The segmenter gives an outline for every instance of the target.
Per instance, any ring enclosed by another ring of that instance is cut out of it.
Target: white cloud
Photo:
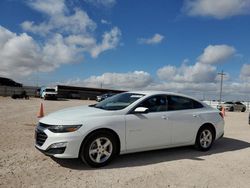
[[[112,7],[116,4],[116,0],[83,0],[86,2],[95,5],[93,6],[102,7]]]
[[[35,72],[46,72],[51,71],[58,67],[62,64],[78,62],[82,58],[80,53],[72,46],[66,45],[61,35],[60,34],[54,35],[56,36],[43,46],[38,45],[38,44],[32,37],[25,33],[18,35],[12,32],[1,26],[0,27],[0,68],[0,75],[16,78],[23,77],[31,74]]]
[[[189,83],[183,82],[185,83],[177,82],[163,82],[159,83],[155,83],[151,84],[144,89],[155,90],[166,91],[182,93],[187,94],[191,96],[196,97],[199,99],[216,100],[220,99],[219,98],[220,86],[220,82],[212,83]],[[224,82],[223,87],[222,99],[225,100],[242,100],[249,101],[250,83],[248,82]]]
[[[158,44],[162,42],[165,37],[163,35],[156,33],[155,35],[150,38],[142,38],[138,39],[138,43],[141,44]]]
[[[178,68],[174,66],[168,65],[167,65],[163,67],[159,69],[158,69],[157,73],[158,77],[162,80],[174,80],[176,75],[178,71]]]
[[[199,63],[194,64],[196,65],[192,65],[188,66],[184,64],[181,65],[183,66],[177,67],[168,65],[161,68],[157,71],[157,73],[158,77],[162,80],[169,81],[178,82],[203,83],[215,82],[216,77],[217,73],[216,71],[216,67]]]
[[[121,36],[121,32],[119,28],[115,27],[109,32],[105,32],[102,37],[102,41],[101,43],[96,45],[92,48],[90,50],[91,55],[95,58],[99,56],[98,55],[104,51],[108,50],[113,49],[119,44],[119,41]]]
[[[67,81],[66,84],[71,85],[83,86],[94,87],[100,87],[102,86],[104,88],[129,90],[132,89],[139,89],[143,88],[147,86],[152,82],[152,78],[150,74],[146,72],[142,71],[133,71],[135,72],[121,73],[105,73],[99,76],[92,76],[84,80],[79,79]]]
[[[82,50],[73,45],[68,45],[65,41],[62,35],[58,34],[55,34],[53,38],[44,45],[42,50],[43,54],[43,58],[45,62],[51,62],[55,67],[55,68],[59,67],[60,64],[77,63],[81,61],[83,58]]]
[[[16,35],[16,34],[11,32],[0,26],[0,60],[1,58],[0,65],[0,74],[4,76],[12,76],[16,77],[20,75],[24,75],[22,76],[29,75],[35,68],[35,70],[39,69],[43,67],[42,61],[42,57],[39,55],[40,49],[35,42],[30,36],[25,33],[24,33],[20,35]]]
[[[78,63],[83,61],[86,53],[89,53],[93,58],[97,58],[102,52],[116,48],[119,44],[121,36],[121,32],[118,27],[114,27],[109,31],[104,32],[101,42],[97,40],[95,31],[96,27],[96,23],[91,19],[85,11],[78,9],[69,10],[64,0],[60,0],[56,1],[52,0],[46,0],[42,1],[36,0],[31,0],[27,2],[30,7],[46,15],[46,20],[40,23],[35,23],[32,21],[26,21],[21,24],[25,32],[21,34],[16,34],[1,26],[0,27],[0,67],[0,74],[6,76],[18,78],[32,74],[32,73],[52,71],[63,64]],[[37,42],[35,38],[28,34],[26,32],[30,32],[35,36],[39,35]]]
[[[187,59],[185,59],[180,67],[173,66],[171,65],[167,65],[157,70],[157,74],[161,82],[151,84],[146,88],[151,89],[162,90],[166,90],[184,93],[192,95],[196,95],[201,98],[206,95],[208,97],[209,95],[211,99],[215,99],[214,96],[216,96],[219,90],[219,80],[218,78],[216,64],[224,62],[230,58],[234,55],[236,51],[233,47],[225,45],[210,45],[205,48],[203,53],[197,59],[199,60],[193,65],[187,65],[190,61]],[[230,83],[230,77],[228,73],[224,78],[226,91],[228,96],[228,91],[232,91]],[[235,96],[240,96],[238,92]],[[238,85],[241,87],[242,83]]]
[[[240,79],[244,81],[248,81],[249,83],[250,79],[250,64],[243,64],[242,68],[241,69],[240,75]]]
[[[91,87],[100,87],[112,89],[129,90],[157,90],[164,91],[177,92],[187,94],[196,97],[200,99],[218,99],[219,97],[220,82],[217,79],[217,74],[216,67],[211,65],[204,64],[198,63],[188,66],[184,64],[180,67],[168,65],[160,69],[159,69],[157,73],[160,79],[159,81],[155,81],[149,73],[142,71],[137,71],[125,73],[105,73],[99,76],[91,76],[86,79],[80,79],[70,80],[65,83],[59,83],[62,84]],[[223,90],[223,100],[249,100],[247,97],[250,91],[250,86],[249,82],[243,82],[231,81],[227,79],[224,79]]]
[[[118,44],[121,33],[118,28],[113,28],[110,32],[106,32],[103,36],[103,41],[99,44],[97,44],[95,38],[90,37],[86,37],[82,35],[71,35],[65,38],[59,33],[55,34],[50,38],[43,44],[38,43],[30,36],[26,32],[19,35],[8,30],[0,25],[0,67],[0,74],[6,76],[15,77],[15,78],[29,75],[33,73],[40,72],[45,72],[52,71],[59,67],[63,64],[78,63],[84,60],[84,52],[89,52],[95,59],[101,53],[107,50],[114,49]]]
[[[218,19],[223,19],[234,16],[248,14],[250,13],[250,0],[186,0],[184,3],[183,11],[188,15],[193,16],[212,17]]]
[[[87,47],[85,48],[87,48],[91,46],[95,46],[96,44],[96,39],[92,37],[81,35],[71,35],[67,37],[65,37],[65,39],[66,43],[70,45],[77,45],[82,47],[83,48]]]
[[[33,68],[37,65],[40,66],[41,64],[41,56],[39,56],[39,47],[38,47],[33,39],[25,33],[24,33],[20,35],[19,36],[14,33],[11,32],[0,26],[0,60],[1,58],[0,65],[0,74],[4,76],[16,75],[20,75],[19,74],[24,76],[30,74]],[[33,60],[35,60],[36,64],[36,65],[34,65]]]
[[[224,61],[233,55],[229,55],[236,51],[233,47],[229,47],[225,45],[221,45],[213,46],[210,45],[205,49],[203,54],[199,56],[198,61],[192,65],[187,65],[191,62],[187,59],[184,59],[182,65],[178,67],[177,66],[167,65],[157,70],[158,81],[154,81],[149,73],[142,71],[138,71],[126,73],[105,73],[100,76],[92,76],[84,80],[79,79],[75,80],[70,80],[67,84],[79,85],[81,86],[98,87],[129,90],[134,89],[164,90],[184,93],[203,98],[203,96],[208,97],[212,99],[216,99],[215,97],[219,92],[219,81],[217,73],[216,63]],[[233,91],[233,86],[236,86],[240,91],[245,92],[249,90],[243,88],[246,87],[246,83],[231,82],[229,74],[224,78],[224,94],[230,97],[237,97],[235,96],[243,97],[238,90],[234,96],[229,93]],[[223,49],[230,49],[231,53],[225,53],[228,51]],[[220,51],[219,55],[218,56],[217,51]],[[246,69],[246,75],[248,72]]]
[[[96,30],[96,24],[93,20],[89,18],[88,14],[84,11],[79,9],[74,9],[73,14],[70,14],[69,11],[64,3],[64,0],[54,1],[55,0],[50,0],[40,1],[36,0],[30,2],[30,6],[36,10],[48,16],[48,20],[39,24],[36,24],[32,21],[26,21],[21,24],[22,27],[24,31],[31,32],[35,34],[45,35],[49,33],[53,33],[57,32],[60,33],[64,32],[70,34],[83,34],[87,35],[89,31],[90,32]]]
[[[198,61],[204,64],[213,64],[222,63],[229,59],[230,58],[234,55],[235,55],[236,51],[234,47],[226,45],[209,45],[204,49],[203,54],[198,57]]]
[[[61,14],[68,9],[66,7],[64,1],[65,0],[41,0],[29,0],[28,3],[28,5],[32,7],[34,9],[43,13],[45,13],[49,15]]]
[[[104,19],[101,19],[101,23],[103,24],[110,25],[112,23]]]
[[[122,34],[121,33],[120,29],[118,27],[114,27],[109,31],[104,33],[102,37],[102,41],[99,43],[97,43],[96,39],[90,36],[80,35],[71,35],[65,38],[65,40],[68,45],[72,45],[84,52],[89,52],[90,54],[93,58],[97,58],[101,53],[108,50],[115,49],[119,44],[120,39]]]
[[[201,92],[211,92],[211,90],[214,94],[216,92],[218,88],[216,83],[190,83],[184,82],[186,83],[176,82],[161,82],[159,83],[153,83],[146,87],[146,89],[154,90],[167,91],[173,92],[188,93],[196,93],[201,94]]]
[[[79,51],[89,52],[93,58],[98,57],[100,53],[109,50],[116,48],[119,44],[121,36],[121,32],[118,27],[114,27],[109,31],[104,33],[102,37],[102,41],[100,42],[97,41],[94,36],[94,32],[96,28],[96,24],[88,15],[85,11],[78,9],[74,9],[73,13],[69,15],[69,11],[65,4],[64,0],[59,0],[57,3],[52,0],[46,0],[42,2],[37,0],[31,1],[30,6],[37,10],[41,12],[49,15],[48,21],[38,24],[28,21],[23,22],[22,26],[24,30],[37,34],[45,35],[47,32],[54,36],[54,33],[59,33],[63,36],[65,40],[68,45],[72,45]],[[55,7],[50,8],[50,4],[55,4]],[[104,3],[105,1],[101,1]]]

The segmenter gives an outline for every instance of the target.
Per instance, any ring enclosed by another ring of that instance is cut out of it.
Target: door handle
[[[198,115],[194,114],[193,113],[193,117],[198,117]]]
[[[165,114],[164,116],[163,114],[162,119],[168,120],[168,118]]]

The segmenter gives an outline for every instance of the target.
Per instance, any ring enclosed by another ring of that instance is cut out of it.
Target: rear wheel
[[[196,139],[196,144],[195,144],[198,149],[202,151],[206,151],[210,149],[213,143],[215,135],[214,136],[214,132],[212,128],[208,126],[204,126],[206,127],[202,127],[198,132]]]
[[[234,107],[230,107],[229,111],[233,111],[232,112],[234,111]]]
[[[112,133],[104,131],[102,132],[97,132],[89,136],[85,142],[82,146],[80,153],[80,157],[83,162],[92,167],[101,167],[107,165],[116,156],[117,152],[118,149],[116,140]]]

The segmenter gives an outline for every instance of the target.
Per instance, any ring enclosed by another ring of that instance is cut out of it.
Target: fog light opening
[[[60,143],[55,143],[50,146],[49,148],[62,148],[67,146],[67,142],[58,142]]]

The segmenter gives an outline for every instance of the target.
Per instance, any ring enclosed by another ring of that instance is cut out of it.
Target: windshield
[[[120,110],[125,108],[137,100],[144,96],[145,95],[140,94],[130,93],[120,93],[122,94],[118,94],[112,97],[110,97],[95,105],[94,106],[94,107],[106,110]]]
[[[45,89],[46,92],[55,92],[55,89]]]

